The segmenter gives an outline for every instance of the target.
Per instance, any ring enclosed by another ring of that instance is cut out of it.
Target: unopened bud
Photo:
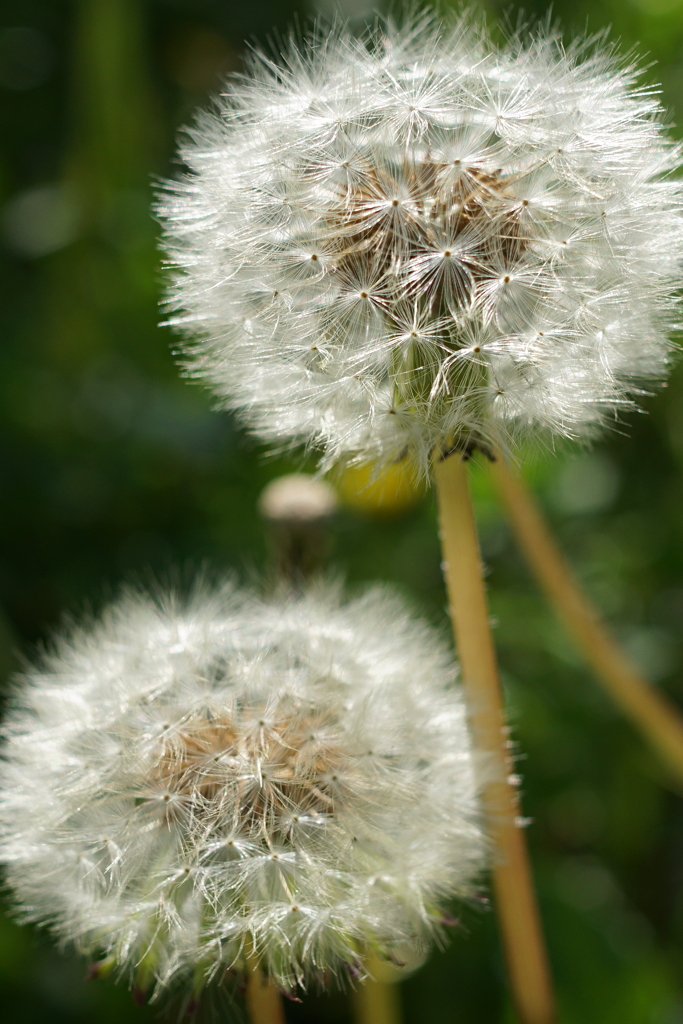
[[[312,475],[295,473],[279,477],[270,482],[261,493],[258,503],[259,512],[266,519],[274,523],[303,524],[326,519],[336,511],[338,503],[335,490],[329,483]]]
[[[301,474],[290,474],[271,481],[262,492],[258,502],[259,512],[270,527],[270,543],[273,560],[277,567],[278,574],[291,581],[303,580],[322,567],[331,541],[327,524],[337,508],[337,498],[335,490],[329,483],[311,475]]]

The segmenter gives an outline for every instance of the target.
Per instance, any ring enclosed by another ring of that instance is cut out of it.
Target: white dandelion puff
[[[50,925],[57,936],[128,977],[138,991],[158,992],[183,981],[198,993],[209,980],[240,970],[255,956],[272,982],[286,989],[361,968],[368,950],[389,958],[407,945],[421,949],[439,930],[445,900],[470,895],[483,863],[485,844],[478,820],[477,784],[462,698],[448,650],[430,627],[411,618],[397,598],[378,588],[345,604],[336,586],[319,583],[300,597],[263,599],[228,584],[212,589],[200,585],[189,601],[129,593],[109,607],[100,620],[65,637],[19,681],[4,730],[0,784],[0,856],[22,917]]]
[[[670,175],[681,154],[665,133],[661,107],[653,89],[638,84],[638,71],[599,39],[563,48],[559,36],[546,28],[513,37],[500,49],[489,40],[483,27],[467,16],[443,25],[425,14],[401,29],[384,25],[360,42],[343,28],[315,35],[298,48],[293,43],[279,65],[256,53],[248,74],[229,83],[212,112],[201,114],[180,151],[190,173],[167,189],[159,204],[173,276],[170,322],[186,336],[188,371],[208,381],[224,406],[237,410],[255,433],[269,442],[302,442],[321,451],[325,465],[340,459],[391,461],[409,450],[424,469],[435,446],[506,441],[520,431],[547,430],[569,437],[590,435],[664,374],[671,349],[669,334],[678,323],[677,299],[683,248],[682,188]],[[411,321],[420,327],[414,341],[404,336]]]

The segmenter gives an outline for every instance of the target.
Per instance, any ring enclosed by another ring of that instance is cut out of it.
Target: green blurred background
[[[164,575],[173,564],[235,567],[248,574],[264,563],[267,551],[254,503],[267,480],[302,463],[267,457],[226,414],[211,412],[209,395],[179,379],[170,351],[174,339],[156,324],[161,275],[149,207],[154,177],[174,174],[174,135],[229,71],[239,69],[244,40],[265,40],[316,9],[288,0],[0,0],[0,260],[4,297],[0,305],[0,474],[3,553],[0,568],[0,667],[4,677],[71,612],[101,605],[123,579]],[[564,1024],[683,1024],[683,802],[674,782],[601,691],[529,580],[482,466],[474,477],[505,684],[518,745],[531,843]],[[578,573],[630,652],[652,681],[683,705],[683,373],[679,367],[666,391],[644,403],[648,409],[588,451],[568,446],[527,458],[527,470]],[[159,1009],[134,1006],[126,990],[86,979],[84,962],[8,918],[0,920],[0,1014],[16,1024],[157,1021]],[[515,1019],[505,994],[493,914],[483,906],[465,910],[448,946],[401,986],[407,1024],[509,1024]],[[431,494],[404,510],[342,511],[335,527],[335,561],[353,584],[375,578],[392,579],[423,613],[444,625],[445,612]],[[683,0],[557,0],[553,9],[569,34],[611,26],[625,49],[635,44],[647,63],[646,80],[660,81],[673,120],[683,124]],[[286,1008],[291,1022],[348,1021],[347,999],[317,996]],[[225,1003],[220,1019],[239,1019],[239,1008]],[[526,2],[528,15],[543,15],[545,4]],[[363,17],[364,0],[355,0],[346,10]],[[492,22],[502,12],[490,4]]]

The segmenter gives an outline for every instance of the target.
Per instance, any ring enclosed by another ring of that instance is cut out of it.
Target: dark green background
[[[212,413],[208,394],[179,380],[170,352],[172,337],[156,325],[160,271],[149,207],[153,176],[173,174],[174,134],[227,71],[238,68],[244,39],[264,39],[310,11],[279,0],[3,0],[0,4],[0,227],[3,297],[0,303],[0,514],[3,554],[0,569],[0,658],[4,675],[58,624],[63,613],[100,605],[123,581],[202,562],[252,572],[267,556],[254,502],[265,481],[301,463],[268,458],[227,415]],[[678,788],[602,692],[528,579],[482,467],[477,469],[475,484],[502,666],[524,777],[525,812],[535,819],[528,831],[565,1024],[683,1024],[683,806]],[[572,446],[528,455],[530,475],[580,576],[622,640],[653,681],[683,705],[683,374],[678,369],[665,392],[645,402],[646,410],[586,452]],[[55,950],[45,936],[0,920],[0,1013],[16,1024],[156,1020],[158,1009],[135,1007],[125,989],[86,980],[83,961]],[[492,913],[470,908],[461,914],[465,927],[402,988],[407,1024],[505,1024],[515,1020],[505,993]],[[390,578],[435,622],[445,621],[432,495],[410,513],[377,520],[345,511],[336,525],[335,560],[352,582]],[[605,27],[655,65],[645,79],[664,82],[664,103],[683,124],[683,0],[564,0],[553,7],[568,33]],[[291,1021],[346,1021],[349,1009],[343,996],[288,1005]],[[526,3],[528,14],[544,14],[544,4]],[[218,1017],[240,1014],[226,1003]]]

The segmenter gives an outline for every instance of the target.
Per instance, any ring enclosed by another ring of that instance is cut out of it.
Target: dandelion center
[[[325,217],[324,237],[335,255],[334,270],[339,279],[351,281],[358,277],[375,280],[385,299],[387,320],[399,324],[407,301],[428,317],[448,319],[443,340],[455,347],[459,345],[458,317],[472,306],[473,300],[492,274],[500,274],[500,266],[510,266],[522,258],[530,240],[521,223],[517,201],[501,170],[489,174],[473,166],[465,166],[454,178],[447,163],[431,160],[380,166],[368,159],[357,170],[357,181],[348,183],[329,205]],[[405,203],[396,198],[390,200],[391,217],[382,216],[382,197],[393,192],[408,194]],[[445,272],[437,266],[439,257],[452,261],[453,267]]]
[[[493,281],[525,260],[530,238],[521,220],[520,203],[501,168],[490,174],[473,165],[456,165],[437,159],[390,161],[367,157],[357,164],[355,178],[334,191],[327,205],[321,234],[331,257],[330,279],[343,293],[358,281],[371,281],[377,298],[376,308],[366,314],[373,319],[362,321],[355,309],[329,320],[330,341],[353,349],[369,331],[376,331],[378,317],[387,331],[400,337],[386,372],[393,388],[393,405],[415,414],[438,395],[445,411],[484,393],[487,381],[487,366],[471,360],[472,345],[468,330],[476,306],[485,303]],[[418,322],[426,331],[405,330],[406,321]],[[502,279],[507,284],[512,279],[508,272]]]
[[[237,707],[218,715],[199,715],[186,722],[170,737],[164,737],[156,752],[150,780],[152,787],[164,789],[164,801],[173,803],[166,813],[166,823],[190,818],[194,827],[225,827],[251,840],[288,831],[293,817],[312,817],[320,823],[341,805],[358,774],[358,766],[343,748],[333,718],[313,708],[299,707],[285,696],[273,709],[258,705]]]

